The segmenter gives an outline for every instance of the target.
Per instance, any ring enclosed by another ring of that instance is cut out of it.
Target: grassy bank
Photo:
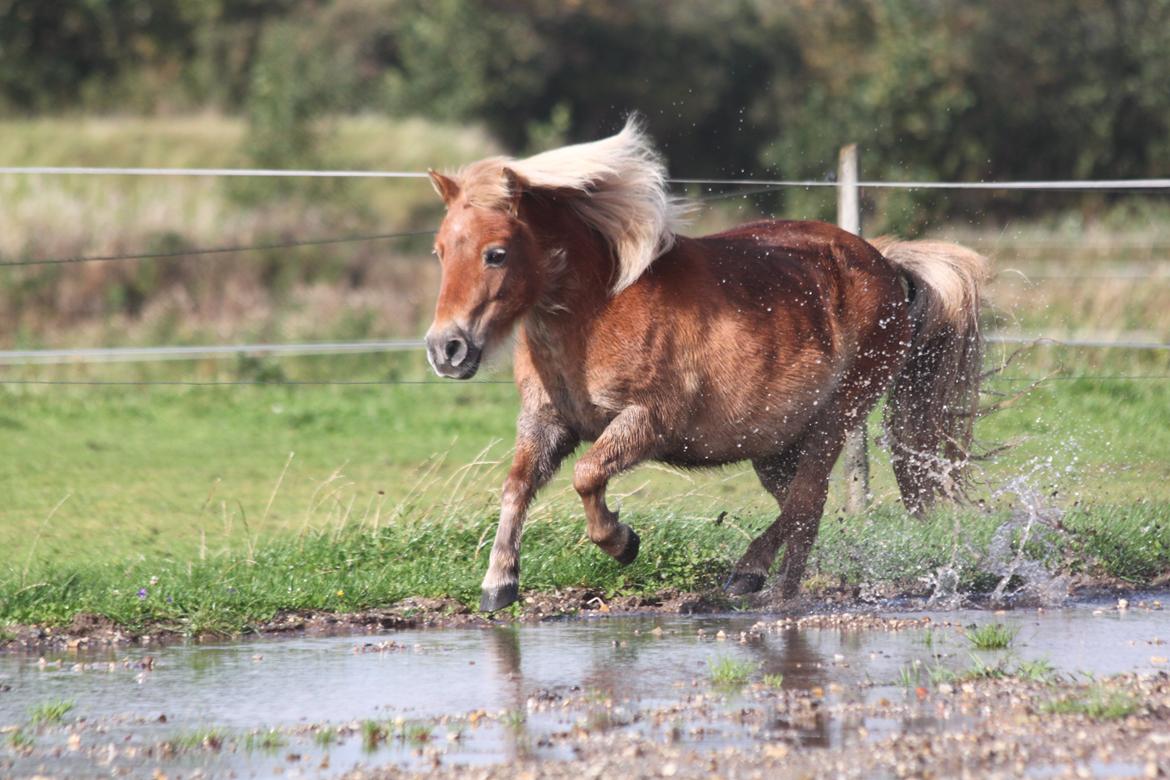
[[[240,632],[286,611],[317,610],[343,613],[388,606],[408,597],[453,597],[474,606],[487,557],[493,518],[487,511],[444,523],[403,522],[375,527],[353,524],[337,529],[319,529],[260,542],[251,550],[186,560],[153,556],[100,563],[38,565],[24,577],[10,570],[1,584],[0,616],[13,623],[68,624],[78,612],[101,614],[130,629],[161,628],[192,634]],[[643,537],[643,553],[632,566],[622,569],[583,538],[580,519],[565,512],[532,523],[524,536],[523,581],[528,593],[570,588],[595,588],[604,599],[625,595],[653,595],[665,589],[700,591],[717,588],[746,544],[742,531],[760,527],[764,518],[752,518],[734,529],[678,511],[650,514],[635,510],[626,515]],[[831,520],[824,528],[806,586],[815,593],[822,587],[858,589],[863,597],[928,592],[937,568],[952,565],[956,541],[963,550],[955,567],[963,593],[989,592],[1000,578],[985,555],[989,541],[1007,520],[1007,514],[960,513],[961,537],[953,535],[954,516],[944,515],[926,522],[910,521],[890,507],[856,521]],[[1140,587],[1153,581],[1170,567],[1170,534],[1165,525],[1170,503],[1125,507],[1097,507],[1071,513],[1061,550],[1050,558],[1054,571],[1115,579]]]
[[[237,630],[288,609],[350,610],[390,604],[407,596],[451,596],[472,602],[486,563],[515,414],[515,392],[509,384],[450,384],[373,387],[31,388],[3,390],[0,435],[6,453],[0,471],[8,495],[0,513],[0,621],[67,623],[77,611],[102,613],[130,626],[156,621],[188,631]],[[810,586],[857,587],[870,594],[927,589],[939,566],[954,567],[964,589],[991,590],[1012,560],[993,550],[995,538],[1020,539],[1030,504],[1042,509],[1022,563],[1037,561],[1047,573],[1105,577],[1139,586],[1157,582],[1170,568],[1170,381],[1053,381],[981,424],[980,437],[990,442],[1016,439],[1016,446],[978,469],[976,494],[986,505],[915,522],[901,512],[883,452],[874,453],[875,509],[861,517],[845,517],[836,483],[809,575]],[[522,566],[524,587],[534,590],[579,586],[615,593],[652,593],[664,588],[715,588],[750,538],[772,520],[775,509],[747,468],[684,474],[649,465],[617,480],[611,495],[643,537],[642,558],[622,570],[588,543],[567,466],[542,495],[527,526]]]

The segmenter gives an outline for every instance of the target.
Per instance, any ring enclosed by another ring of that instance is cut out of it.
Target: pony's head
[[[473,163],[451,177],[432,171],[429,178],[448,209],[435,240],[435,252],[442,267],[442,281],[434,319],[426,337],[428,358],[438,375],[461,379],[474,377],[486,353],[507,339],[516,323],[554,291],[574,249],[549,236],[548,226],[532,224],[538,212],[530,207],[538,200],[547,207],[564,208],[603,238],[616,259],[611,291],[616,294],[634,282],[656,257],[669,249],[673,240],[672,226],[680,207],[666,192],[666,169],[636,120],[631,118],[619,134],[599,141],[560,148],[521,160],[496,157]]]
[[[432,182],[449,209],[436,236],[434,251],[442,267],[442,282],[433,322],[425,338],[430,364],[440,376],[469,380],[477,371],[485,354],[508,336],[517,320],[538,301],[545,281],[537,243],[530,229],[519,217],[518,205],[524,186],[516,173],[508,169],[501,170],[501,189],[507,187],[507,200],[501,207],[478,205],[468,197],[465,176],[462,183],[431,170]]]

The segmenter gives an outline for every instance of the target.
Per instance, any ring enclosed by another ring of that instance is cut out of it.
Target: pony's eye
[[[493,247],[484,251],[483,255],[484,263],[489,267],[499,267],[503,265],[505,261],[507,252],[505,248],[501,247]]]

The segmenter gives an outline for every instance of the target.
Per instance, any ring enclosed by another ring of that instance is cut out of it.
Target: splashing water
[[[1026,472],[1013,478],[993,493],[993,498],[1013,497],[1010,516],[994,533],[987,552],[987,569],[1000,577],[991,595],[991,601],[996,604],[1014,603],[1061,604],[1068,598],[1070,585],[1068,577],[1053,571],[1065,533],[1062,524],[1065,512],[1048,499],[1057,492],[1041,486],[1057,483],[1074,472],[1077,459],[1074,454],[1064,466],[1058,466],[1052,455],[1032,461]]]

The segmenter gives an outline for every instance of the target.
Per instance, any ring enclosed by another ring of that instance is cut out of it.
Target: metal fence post
[[[862,419],[858,426],[847,433],[844,451],[844,468],[847,495],[845,511],[855,514],[865,510],[869,501],[869,468],[867,452],[866,420]],[[861,235],[861,219],[858,180],[858,153],[856,144],[850,144],[840,149],[838,171],[838,226],[857,235]]]

